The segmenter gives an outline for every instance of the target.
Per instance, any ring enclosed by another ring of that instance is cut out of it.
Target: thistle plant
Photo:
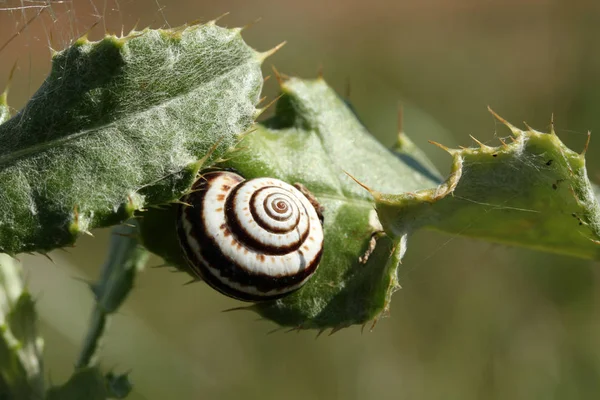
[[[547,133],[517,128],[497,116],[509,129],[497,147],[451,149],[438,145],[452,156],[452,172],[445,181],[405,132],[400,132],[395,148],[388,149],[371,136],[350,107],[322,78],[308,80],[278,75],[281,94],[274,107],[274,117],[256,123],[263,109],[258,108],[263,81],[260,64],[278,48],[260,53],[243,42],[240,29],[223,29],[214,22],[171,29],[133,31],[123,37],[109,36],[95,43],[83,37],[54,55],[49,77],[22,110],[10,117],[6,91],[0,99],[0,247],[0,296],[2,337],[0,389],[7,398],[124,398],[132,387],[126,375],[102,372],[98,364],[98,344],[106,329],[107,318],[118,309],[132,289],[149,252],[161,256],[167,264],[192,274],[177,238],[177,208],[203,170],[234,169],[247,179],[268,177],[303,186],[315,197],[323,211],[324,247],[318,270],[300,290],[279,299],[242,306],[283,327],[300,330],[335,331],[355,324],[373,324],[389,310],[393,293],[401,287],[396,276],[413,231],[424,228],[591,259],[598,258],[600,216],[594,190],[585,173],[585,157],[567,148],[552,129]],[[65,384],[47,388],[43,378],[41,340],[36,332],[34,303],[20,279],[19,267],[11,257],[24,252],[44,253],[73,244],[79,236],[103,227],[115,227],[105,266],[98,281],[90,286],[97,302],[73,377]]]

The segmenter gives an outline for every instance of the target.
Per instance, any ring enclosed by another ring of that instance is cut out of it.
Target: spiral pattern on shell
[[[300,191],[288,183],[272,178],[261,178],[246,180],[238,174],[227,171],[206,172],[194,185],[191,193],[182,199],[183,204],[179,206],[178,225],[178,239],[191,270],[215,289],[231,297],[247,301],[269,300],[279,298],[300,288],[317,269],[323,250],[323,228],[318,213],[311,201]]]

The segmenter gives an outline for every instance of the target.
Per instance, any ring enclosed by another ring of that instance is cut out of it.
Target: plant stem
[[[148,252],[139,244],[137,236],[138,225],[136,220],[131,220],[126,224],[113,228],[111,240],[107,259],[104,264],[100,279],[90,286],[96,298],[96,305],[91,318],[87,334],[85,338],[81,352],[76,363],[76,368],[80,369],[91,365],[95,363],[94,357],[97,353],[101,338],[105,332],[109,315],[113,313],[121,306],[133,287],[135,278],[138,272],[142,270],[148,257]]]

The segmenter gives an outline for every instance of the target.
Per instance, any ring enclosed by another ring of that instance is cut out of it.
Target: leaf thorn
[[[278,96],[266,105],[265,107],[257,109],[257,113],[255,115],[255,119],[259,117],[267,110],[279,100],[283,95],[284,94],[281,94]]]
[[[185,202],[179,199],[177,199],[170,202],[173,204],[177,204],[182,205],[186,207],[192,207],[192,204]]]
[[[243,31],[252,27],[258,23],[262,20],[262,17],[259,17],[254,20],[240,28],[241,31]]]
[[[99,24],[101,20],[99,19],[92,24],[77,40],[78,41],[80,41],[84,43],[88,41],[88,36],[93,29]]]
[[[186,286],[194,283],[201,282],[202,282],[202,280],[198,278],[194,278],[189,281],[183,284],[183,286]]]
[[[214,25],[219,21],[230,14],[230,12],[226,12],[206,23],[208,24],[205,25]]]
[[[343,172],[359,185],[370,193],[374,198],[378,198],[380,197],[380,193],[372,189],[365,184],[361,182],[347,171],[343,170]]]
[[[320,63],[317,69],[317,79],[322,80],[324,79],[324,67],[322,63]]]
[[[12,67],[9,74],[8,81],[3,92],[0,95],[0,106],[7,106],[8,104],[8,96],[13,77],[17,66],[17,62],[16,60]]]
[[[400,136],[404,134],[403,126],[404,124],[404,107],[402,103],[398,103],[397,118],[397,126],[398,136]]]
[[[55,261],[46,253],[39,253],[43,256],[49,260],[52,264],[56,265]]]
[[[513,135],[518,136],[522,134],[521,130],[517,128],[506,120],[500,116],[488,105],[488,111],[500,122],[510,129],[513,134]]]
[[[173,27],[172,30],[175,31],[182,31],[189,27],[194,27],[202,24],[202,19],[196,19],[189,21],[182,25],[177,27]]]
[[[274,65],[272,65],[272,69],[275,75],[275,77],[278,82],[280,86],[283,86],[285,82],[285,81],[289,79],[289,76],[280,73]]]
[[[270,335],[280,331],[285,328],[283,327],[278,327],[272,330],[267,332],[266,335]]]
[[[477,139],[472,135],[469,135],[473,141],[474,141],[479,145],[482,150],[485,149],[489,149],[490,147],[486,145]]]
[[[282,42],[271,49],[261,53],[258,53],[258,55],[260,62],[262,62],[269,57],[273,55],[281,49],[281,48],[288,42],[284,41]]]
[[[221,312],[225,313],[235,311],[253,311],[255,308],[254,304],[249,306],[242,306],[234,307],[222,310]]]
[[[587,134],[587,139],[583,150],[580,154],[580,156],[583,160],[585,157],[585,155],[588,149],[591,138],[591,131],[588,131]]]
[[[223,139],[223,136],[216,141],[202,158],[195,163],[196,167],[199,171],[200,169],[213,154],[221,143]]]
[[[328,336],[332,336],[334,334],[347,327],[346,325],[341,325],[333,328],[332,329]]]
[[[351,81],[349,77],[346,77],[345,94],[344,94],[346,99],[349,100],[350,100],[351,94]]]
[[[448,147],[441,144],[432,140],[428,140],[429,143],[434,145],[447,152],[452,155],[456,154],[456,150],[448,148]]]
[[[377,317],[373,319],[373,323],[372,323],[370,328],[369,331],[372,332],[373,332],[373,331],[376,326],[379,319],[378,317]]]
[[[139,23],[140,23],[140,18],[138,18],[138,19],[135,23],[130,31],[129,30],[128,36],[131,35],[135,34]]]

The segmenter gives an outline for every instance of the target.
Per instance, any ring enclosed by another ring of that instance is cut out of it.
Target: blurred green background
[[[135,389],[130,399],[253,399],[278,398],[301,399],[598,399],[600,394],[600,275],[597,263],[428,232],[414,234],[399,274],[403,289],[394,295],[389,318],[383,318],[372,333],[354,327],[315,340],[314,332],[266,334],[277,327],[246,312],[221,313],[240,304],[200,284],[183,286],[189,277],[163,269],[146,269],[119,315],[114,317],[103,345],[102,366],[120,372],[130,370]],[[90,39],[98,39],[106,31],[116,33],[138,27],[176,26],[195,19],[209,20],[230,11],[220,23],[229,27],[245,25],[263,17],[243,34],[250,45],[263,51],[287,39],[287,46],[265,63],[265,75],[272,74],[271,64],[285,74],[314,77],[321,66],[326,79],[337,91],[348,94],[364,123],[387,146],[395,142],[398,102],[405,104],[404,129],[445,174],[451,157],[426,142],[429,138],[449,146],[472,145],[469,133],[486,143],[497,145],[496,134],[507,135],[486,110],[487,105],[518,126],[523,119],[539,130],[547,129],[553,112],[559,136],[574,150],[582,150],[588,129],[593,133],[587,161],[591,180],[600,179],[600,141],[595,139],[600,123],[600,54],[597,50],[600,33],[600,3],[591,1],[483,0],[363,1],[354,0],[254,1],[99,0],[55,1],[0,0],[0,88],[7,84],[11,68],[17,63],[9,101],[16,110],[33,94],[49,70],[50,47],[59,50],[91,27]],[[95,238],[83,237],[74,249],[53,252],[54,264],[42,257],[22,256],[28,282],[37,299],[46,345],[46,375],[56,384],[69,377],[92,310],[92,294],[81,280],[96,279],[108,244],[109,231],[96,231]],[[273,98],[278,92],[273,78],[265,85],[265,95]],[[162,263],[153,257],[150,266]]]

